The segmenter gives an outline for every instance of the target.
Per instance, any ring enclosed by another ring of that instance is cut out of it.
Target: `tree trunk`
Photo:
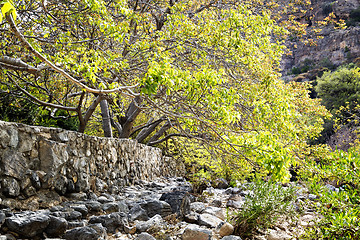
[[[129,138],[133,125],[133,123],[134,121],[141,111],[141,109],[137,106],[141,104],[141,99],[138,95],[131,103],[128,108],[125,115],[125,120],[122,124],[122,131],[119,137],[120,138]]]
[[[111,120],[109,111],[109,107],[106,99],[104,99],[100,101],[101,114],[102,118],[102,125],[105,137],[113,137],[113,135],[111,125]]]

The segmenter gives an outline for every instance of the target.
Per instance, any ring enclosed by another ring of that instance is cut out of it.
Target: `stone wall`
[[[96,137],[61,129],[29,126],[23,124],[11,123],[0,121],[0,177],[1,185],[0,198],[10,198],[25,199],[35,195],[44,189],[55,190],[58,194],[63,195],[79,192],[99,192],[108,191],[114,193],[120,191],[122,186],[128,185],[137,180],[153,180],[161,176],[177,176],[183,173],[182,165],[163,155],[160,149],[140,144],[133,140]]]

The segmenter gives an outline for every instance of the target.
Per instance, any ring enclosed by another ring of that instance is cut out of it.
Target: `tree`
[[[235,174],[238,169],[256,169],[266,174],[273,173],[274,177],[283,180],[288,178],[287,168],[294,160],[294,151],[305,144],[308,138],[316,136],[321,128],[322,118],[327,114],[317,101],[308,98],[306,86],[298,85],[285,85],[279,80],[278,67],[284,48],[284,36],[288,31],[277,25],[266,8],[258,7],[251,2],[227,1],[186,1],[136,0],[132,1],[116,0],[83,0],[74,2],[51,0],[38,2],[32,1],[24,5],[15,5],[19,16],[16,24],[10,14],[5,14],[6,21],[0,24],[7,30],[1,31],[0,49],[3,55],[0,59],[2,88],[10,93],[17,88],[34,103],[54,109],[62,109],[76,114],[80,122],[79,131],[83,132],[97,105],[100,104],[106,133],[111,136],[109,120],[120,138],[134,138],[149,145],[155,145],[174,137],[186,137],[200,144],[205,143],[207,149],[216,159],[211,165],[220,167],[229,166]]]

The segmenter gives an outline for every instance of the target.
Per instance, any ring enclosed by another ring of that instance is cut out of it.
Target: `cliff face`
[[[322,20],[327,17],[332,11],[338,19],[344,19],[347,23],[347,29],[336,29],[332,26],[327,26],[318,34],[323,38],[318,40],[316,46],[305,45],[303,42],[289,41],[288,42],[289,49],[293,54],[284,56],[282,63],[283,74],[284,76],[289,74],[293,68],[297,68],[305,70],[308,68],[325,67],[335,67],[348,62],[354,62],[360,55],[360,27],[359,23],[360,17],[360,0],[316,1],[312,1],[312,10],[303,16],[299,16],[302,22],[306,21],[310,15],[314,18],[305,22],[311,25],[315,25],[315,22]]]

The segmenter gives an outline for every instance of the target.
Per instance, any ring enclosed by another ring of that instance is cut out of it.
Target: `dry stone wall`
[[[178,176],[183,174],[182,164],[176,162],[170,158],[163,156],[160,149],[140,144],[133,140],[95,137],[79,133],[56,128],[47,128],[0,121],[0,177],[1,185],[0,198],[9,198],[25,199],[35,195],[44,190],[55,190],[58,194],[63,195],[79,192],[99,192],[108,191],[114,193],[118,192],[122,187],[128,185],[137,180],[145,180],[150,181],[162,176]]]

